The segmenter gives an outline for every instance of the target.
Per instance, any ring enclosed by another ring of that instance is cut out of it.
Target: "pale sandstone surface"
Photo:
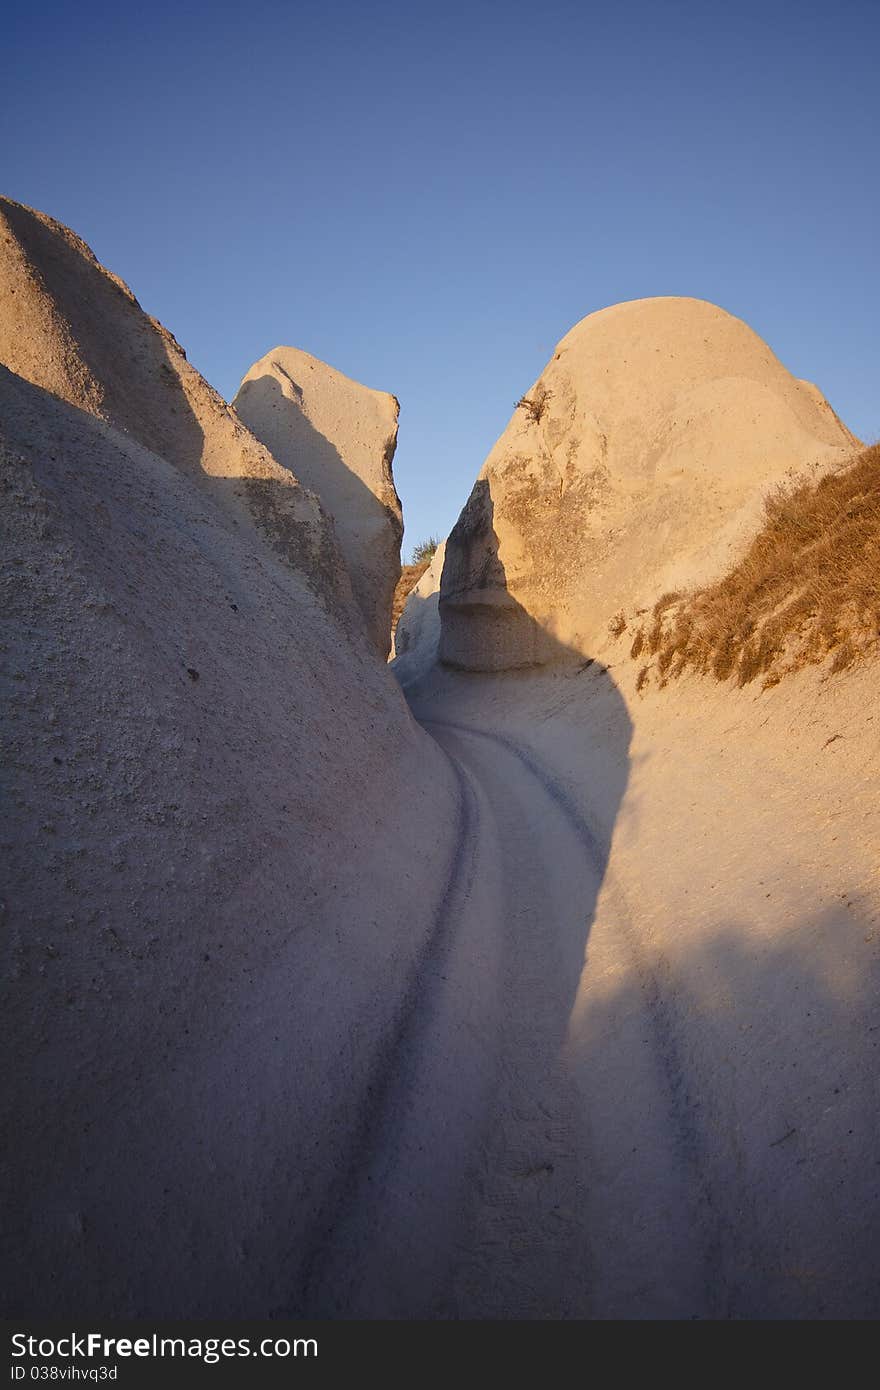
[[[303,350],[281,346],[266,354],[246,373],[232,404],[244,423],[303,484],[316,493],[333,519],[336,533],[371,643],[383,659],[388,655],[390,640],[392,598],[400,572],[402,514],[392,475],[392,461],[396,447],[399,406],[394,396],[362,386]]]
[[[4,1175],[6,1316],[652,1318],[877,1317],[880,1280],[876,999],[880,984],[875,661],[836,676],[810,669],[765,692],[686,677],[666,690],[636,691],[637,669],[607,631],[608,616],[630,599],[722,570],[759,513],[761,493],[789,467],[834,467],[853,442],[816,392],[795,382],[741,323],[694,301],[651,301],[641,338],[628,305],[595,318],[634,370],[579,341],[570,377],[552,375],[540,421],[515,418],[443,558],[438,554],[403,616],[397,672],[421,727],[364,638],[325,510],[219,405],[216,433],[208,387],[173,354],[174,391],[155,390],[156,340],[103,271],[60,276],[36,220],[5,245],[17,269],[3,283],[24,296],[0,376],[4,710],[4,1133],[14,1137]],[[249,461],[296,503],[287,546],[224,480]],[[580,649],[579,662],[492,675],[437,665],[438,583],[451,660],[505,664]],[[65,232],[60,261],[82,267],[83,246]],[[202,433],[180,428],[181,392]],[[109,343],[132,351],[117,379]],[[666,342],[677,367],[650,366]],[[724,435],[740,442],[733,472]]]
[[[419,665],[433,662],[436,658],[440,634],[440,622],[438,609],[440,585],[445,556],[446,542],[442,541],[438,546],[427,569],[409,594],[395,632],[394,655],[397,663],[395,671],[399,679],[403,677],[406,667],[400,664],[408,653],[414,654]]]
[[[266,540],[289,565],[305,574],[324,602],[339,613],[354,609],[349,578],[340,559],[333,528],[317,499],[245,429],[238,417],[189,362],[173,335],[143,311],[126,284],[99,263],[90,249],[75,233],[47,215],[0,197],[0,361],[13,372],[72,405],[116,427],[181,470],[241,528]]]
[[[503,885],[483,932],[500,934],[505,971],[500,1075],[472,1182],[469,1228],[461,1239],[446,1314],[491,1318],[874,1318],[880,1309],[876,1007],[880,982],[877,659],[839,675],[810,668],[767,690],[686,676],[662,690],[637,690],[638,668],[608,629],[615,612],[721,575],[758,528],[765,491],[793,472],[813,474],[846,464],[857,443],[813,386],[795,381],[742,323],[695,301],[652,301],[599,314],[572,331],[541,380],[549,394],[539,421],[521,408],[489,459],[447,547],[440,592],[440,661],[436,620],[414,599],[401,618],[404,651],[394,665],[416,715],[479,789],[483,804],[477,852],[484,881]],[[407,1290],[397,1283],[394,1307],[407,1308]],[[367,1283],[358,1308],[376,1309]],[[374,1272],[390,1253],[380,1242]]]
[[[880,746],[876,660],[838,676],[810,668],[766,691],[687,676],[662,691],[636,692],[637,669],[605,634],[603,660],[494,675],[435,668],[408,688],[417,716],[478,785],[486,806],[480,825],[480,872],[504,885],[483,933],[500,932],[505,970],[502,1065],[472,1183],[470,1224],[459,1250],[448,1308],[487,1318],[875,1318],[880,1310],[880,1202],[878,1198],[877,1001],[880,990],[880,882],[878,872]]]
[[[2,823],[5,1076],[0,1123],[13,1142],[3,1176],[3,1209],[16,1215],[4,1241],[4,1311],[12,1315],[257,1315],[327,1304],[317,1272],[323,1247],[349,1205],[353,1172],[380,1140],[387,1108],[395,1103],[394,1060],[419,1015],[413,1001],[451,912],[448,881],[461,860],[461,784],[446,758],[412,720],[395,681],[367,645],[331,524],[317,501],[260,445],[76,236],[44,216],[4,204],[2,349],[13,370],[0,366],[4,791]],[[462,1080],[460,1029],[469,1036],[480,1003],[466,981],[435,1056]],[[442,1120],[454,1134],[483,1077],[476,1072]]]
[[[441,588],[442,660],[469,669],[501,669],[540,663],[568,650],[587,656],[616,610],[719,576],[758,526],[764,492],[794,472],[812,473],[843,462],[858,444],[814,386],[794,379],[763,341],[743,322],[703,300],[660,298],[623,303],[584,318],[563,340],[489,455],[449,541]]]

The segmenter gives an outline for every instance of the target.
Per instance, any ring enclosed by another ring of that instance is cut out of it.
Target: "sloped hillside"
[[[501,1011],[502,1063],[470,1189],[470,1218],[460,1238],[451,1309],[470,1317],[727,1319],[877,1317],[880,1252],[876,1157],[880,1143],[877,1091],[880,950],[878,664],[874,659],[825,681],[817,668],[805,667],[764,692],[684,673],[673,689],[635,688],[639,667],[607,637],[605,657],[515,673],[479,674],[438,667],[409,684],[410,701],[418,716],[481,789],[481,872],[501,856],[495,918],[485,908],[484,932],[500,932],[506,971]]]
[[[851,464],[812,483],[804,480],[776,490],[765,499],[765,521],[740,561],[717,583],[692,593],[662,594],[651,609],[628,617],[622,609],[611,626],[622,639],[626,632],[631,658],[640,662],[640,688],[652,677],[662,683],[689,667],[723,681],[733,675],[741,686],[759,677],[765,688],[800,667],[829,660],[832,675],[862,658],[876,655],[880,626],[880,445],[865,450]]]
[[[876,1016],[880,976],[876,577],[876,449],[862,453],[815,389],[795,381],[743,324],[694,301],[652,301],[602,312],[573,330],[491,454],[448,542],[437,613],[417,588],[400,619],[396,671],[418,718],[480,789],[482,872],[499,880],[494,921],[506,967],[500,1017],[503,1058],[471,1187],[449,1308],[475,1318],[875,1318],[880,1310]]]

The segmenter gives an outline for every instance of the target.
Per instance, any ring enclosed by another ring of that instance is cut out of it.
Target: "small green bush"
[[[432,536],[415,545],[412,549],[410,563],[416,565],[431,561],[440,543],[438,538]]]

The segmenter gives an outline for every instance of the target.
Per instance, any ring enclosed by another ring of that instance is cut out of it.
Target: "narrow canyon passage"
[[[474,1187],[471,1229],[456,1284],[457,1306],[462,1316],[496,1317],[687,1316],[712,1314],[713,1280],[708,1274],[713,1225],[699,1164],[699,1143],[678,1100],[687,1087],[675,1049],[659,1016],[664,1006],[653,980],[575,1045],[570,1024],[579,990],[589,992],[591,975],[631,977],[639,947],[620,892],[606,886],[602,943],[588,946],[606,866],[599,838],[562,788],[524,746],[491,732],[435,723],[428,729],[468,767],[493,806],[504,863],[504,960],[498,1083],[487,1144]]]
[[[573,1039],[571,1022],[578,991],[589,993],[591,977],[639,976],[638,941],[620,892],[605,884],[601,942],[589,947],[607,859],[598,833],[524,744],[474,726],[426,721],[426,727],[479,785],[492,812],[502,866],[497,1068],[484,1137],[469,1176],[465,1221],[454,1272],[450,1312],[459,1317],[489,1317],[713,1316],[724,1294],[711,1261],[717,1258],[716,1197],[709,1193],[701,1161],[702,1141],[681,1098],[689,1093],[655,980],[642,976],[643,988],[603,1013],[600,1023]]]
[[[423,958],[406,1022],[398,1031],[393,1077],[383,1092],[368,1154],[358,1154],[358,1174],[308,1293],[311,1306],[326,1316],[583,1317],[589,1291],[580,1103],[562,1056],[566,1027],[583,964],[585,938],[601,880],[601,852],[567,814],[554,792],[511,747],[474,728],[426,720],[424,726],[453,762],[463,787],[462,852],[454,855],[454,881],[443,896],[432,947]]]
[[[484,708],[479,678],[446,677],[432,694],[412,701],[423,727],[451,759],[467,791],[467,849],[444,899],[446,944],[421,966],[410,1025],[401,1033],[394,1076],[351,1202],[329,1245],[316,1306],[324,1315],[477,1318],[726,1318],[821,1315],[844,1303],[869,1311],[876,1296],[876,1263],[869,1231],[854,1232],[860,1202],[868,1199],[874,1171],[863,1163],[857,1190],[836,1193],[824,1210],[818,1197],[840,1161],[840,1135],[829,1128],[805,1155],[801,1136],[815,1126],[814,1097],[791,1067],[828,1086],[839,1057],[826,1041],[839,1031],[841,1054],[860,1027],[810,982],[808,951],[796,969],[783,962],[780,987],[806,1006],[805,1024],[773,1014],[763,996],[773,973],[754,974],[745,941],[715,962],[689,948],[674,957],[678,925],[673,904],[661,931],[608,860],[614,819],[627,780],[626,717],[611,681],[597,697],[593,742],[568,720],[552,682],[487,681]],[[699,1003],[707,973],[713,987],[742,990],[735,1031]],[[847,1090],[848,1120],[876,1130],[868,1094],[875,1085],[860,1065]],[[534,745],[554,722],[563,725],[571,760],[567,776]]]
[[[399,615],[393,667],[385,663],[403,517],[392,473],[399,404],[291,346],[261,356],[228,407],[167,333],[67,227],[3,199],[0,401],[8,685],[5,817],[5,1130],[16,1137],[4,1181],[9,1316],[401,1318],[874,1317],[880,1312],[880,903],[877,878],[876,547],[877,450],[864,451],[816,387],[795,378],[745,324],[705,301],[662,297],[599,309],[571,329],[493,447],[455,524]],[[818,480],[768,510],[762,499],[805,466]],[[825,610],[825,565],[835,557],[837,608]],[[802,624],[805,578],[822,600]],[[797,627],[773,636],[779,603]],[[780,547],[765,541],[784,511]]]
[[[432,714],[422,724],[457,767],[465,789],[467,845],[442,905],[445,945],[425,955],[406,1023],[398,1032],[396,1064],[346,1203],[312,1274],[308,1305],[323,1315],[565,1318],[711,1315],[717,1293],[707,1268],[714,1255],[714,1215],[700,1167],[700,1145],[680,1099],[688,1088],[661,1018],[664,1003],[650,986],[573,1046],[571,1019],[588,972],[629,976],[633,968],[633,927],[623,919],[620,895],[604,890],[607,936],[594,952],[587,946],[603,885],[607,849],[562,787],[524,746],[456,715],[455,723]]]

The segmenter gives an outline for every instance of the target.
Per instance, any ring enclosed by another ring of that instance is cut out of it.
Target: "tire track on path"
[[[373,1064],[345,1154],[310,1230],[299,1295],[292,1303],[298,1314],[323,1317],[416,1316],[435,1304],[445,1275],[446,1248],[453,1239],[450,1218],[466,1168],[462,1145],[474,1144],[473,1096],[485,1089],[485,1042],[474,1048],[466,1036],[467,1053],[474,1053],[466,1081],[460,1075],[458,1094],[447,1094],[448,1110],[442,1114],[437,1101],[447,1079],[441,1075],[439,1087],[426,1084],[437,1053],[462,1051],[460,1035],[468,1025],[467,999],[460,1008],[451,976],[460,971],[455,959],[484,841],[482,795],[468,772],[448,757],[457,787],[457,830],[443,888],[430,931]],[[450,1149],[449,1154],[437,1153],[438,1138]]]
[[[729,1267],[737,1264],[737,1251],[753,1248],[758,1238],[747,1231],[747,1204],[740,1199],[738,1174],[728,1171],[729,1181],[719,1184],[716,1175],[728,1165],[717,1135],[706,1130],[710,1109],[696,1090],[687,1064],[685,1038],[669,980],[662,983],[619,884],[607,876],[607,848],[599,831],[529,749],[502,734],[448,721],[430,720],[425,725],[439,736],[479,740],[513,758],[563,816],[603,892],[603,922],[613,922],[613,940],[606,929],[601,949],[603,957],[623,956],[625,978],[637,981],[637,987],[593,1036],[600,1051],[582,1058],[579,1069],[587,1078],[582,1138],[604,1168],[642,1165],[631,1157],[642,1149],[661,1215],[641,1207],[631,1188],[611,1186],[620,1210],[604,1211],[584,1238],[592,1273],[583,1315],[636,1316],[656,1300],[660,1316],[731,1317],[739,1300]],[[605,1049],[623,1044],[627,1052],[613,1058],[614,1073],[624,1086],[629,1072],[649,1101],[629,1126],[618,1120],[627,1100],[609,1101],[593,1078],[612,1061]],[[645,1278],[644,1257],[651,1254],[652,1240],[665,1245],[653,1261],[664,1280]],[[515,894],[524,895],[522,860],[509,864]],[[565,856],[547,835],[543,840],[550,860],[544,871],[553,874],[553,855]],[[479,774],[485,787],[496,779],[496,769],[484,761]],[[633,1239],[633,1223],[641,1217],[643,1230]]]

